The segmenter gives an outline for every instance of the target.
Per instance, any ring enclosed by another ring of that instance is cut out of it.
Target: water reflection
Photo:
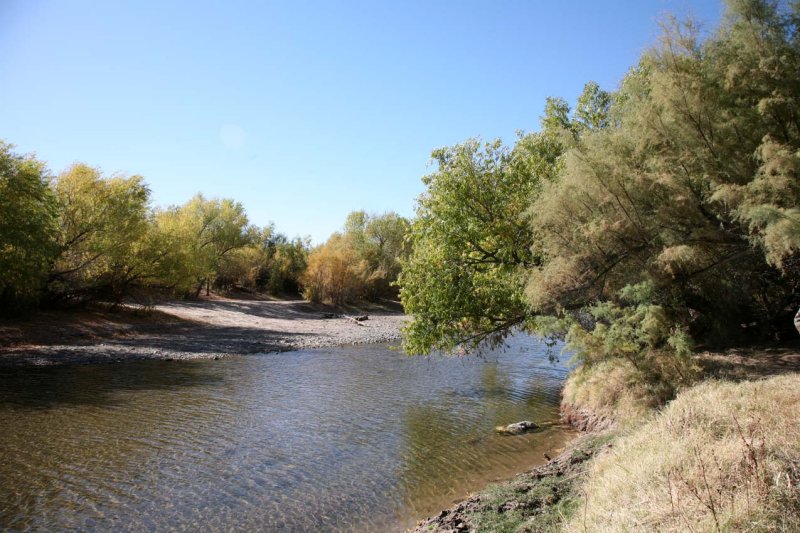
[[[548,361],[545,348],[525,338],[514,340],[511,349],[476,359],[408,358],[381,345],[193,362],[152,362],[63,368],[5,369],[0,374],[0,529],[203,530],[241,529],[342,530],[399,530],[495,477],[507,476],[539,459],[545,448],[559,446],[566,434],[555,427],[521,437],[496,436],[492,427],[523,419],[556,421],[558,393],[566,368]]]

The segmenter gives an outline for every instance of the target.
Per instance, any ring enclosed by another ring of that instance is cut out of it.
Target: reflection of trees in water
[[[531,379],[521,388],[503,366],[491,361],[481,366],[477,383],[465,384],[426,403],[409,406],[404,415],[405,441],[401,449],[402,456],[398,474],[400,496],[403,502],[414,511],[423,507],[432,499],[451,492],[454,498],[462,496],[463,486],[477,471],[476,465],[492,456],[504,438],[495,434],[493,427],[531,417],[534,412],[545,410],[543,403],[553,403],[539,379]]]

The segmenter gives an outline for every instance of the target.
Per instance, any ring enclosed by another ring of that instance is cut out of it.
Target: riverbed
[[[0,530],[195,530],[400,531],[493,480],[506,478],[543,461],[543,454],[563,447],[573,434],[557,424],[560,388],[568,370],[563,362],[552,358],[560,348],[549,349],[531,337],[510,338],[507,347],[477,356],[409,358],[390,345],[378,344],[190,361],[136,361],[111,365],[75,365],[0,369]],[[544,429],[520,436],[501,436],[493,427],[526,419],[538,421]]]

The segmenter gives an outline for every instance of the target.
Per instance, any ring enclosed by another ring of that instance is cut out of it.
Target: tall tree
[[[460,345],[475,346],[484,341],[499,342],[514,328],[532,329],[534,315],[524,291],[529,270],[542,263],[543,257],[536,230],[530,224],[532,203],[548,183],[556,180],[563,165],[563,154],[587,132],[607,126],[610,95],[594,84],[587,84],[574,113],[563,99],[547,99],[540,132],[520,136],[511,150],[500,142],[484,143],[474,140],[432,153],[439,169],[422,179],[428,190],[418,199],[417,214],[409,233],[412,252],[399,278],[403,305],[413,319],[405,330],[404,347],[410,353],[427,353],[433,350],[451,350]]]
[[[83,164],[75,164],[58,176],[54,183],[54,189],[60,205],[59,228],[59,253],[48,279],[49,298],[62,302],[79,301],[99,297],[106,297],[119,301],[132,285],[143,281],[145,265],[138,261],[144,238],[148,230],[149,200],[150,191],[140,176],[127,177],[119,176],[103,177],[99,170]]]
[[[586,307],[597,301],[612,301],[624,306],[623,289],[645,282],[653,287],[649,294],[675,327],[688,328],[699,341],[722,342],[774,333],[775,321],[798,303],[798,235],[798,177],[800,66],[796,6],[786,11],[771,1],[733,1],[722,29],[703,42],[692,25],[677,25],[664,35],[662,44],[646,55],[624,81],[610,112],[614,126],[588,135],[566,155],[564,172],[534,203],[532,223],[547,261],[532,271],[528,288],[529,301],[538,313]]]
[[[49,178],[44,164],[31,156],[20,155],[13,152],[13,146],[0,141],[0,313],[12,313],[36,304],[44,287],[47,275],[57,250],[57,202],[49,186]]]
[[[156,229],[163,246],[169,255],[163,262],[162,276],[167,285],[174,287],[180,292],[199,294],[204,287],[208,288],[221,268],[226,257],[234,251],[254,242],[258,237],[258,229],[250,225],[242,205],[230,199],[207,199],[199,194],[180,207],[175,206],[156,214]]]
[[[533,250],[534,238],[527,221],[529,205],[540,186],[543,175],[535,173],[535,169],[548,169],[556,163],[562,149],[558,142],[545,135],[533,135],[520,140],[517,150],[508,150],[499,141],[483,144],[476,140],[434,152],[433,157],[438,165],[437,171],[422,179],[428,189],[418,200],[416,215],[410,230],[411,256],[405,263],[399,281],[404,308],[413,318],[406,330],[404,348],[410,353],[426,353],[434,349],[450,350],[460,343],[478,343],[485,339],[498,339],[510,329],[525,322],[529,314],[523,295],[525,269],[539,261],[538,254]]]

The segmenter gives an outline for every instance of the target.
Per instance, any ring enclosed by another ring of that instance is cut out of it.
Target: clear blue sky
[[[722,10],[721,0],[534,1],[486,1],[258,2],[43,0],[0,0],[0,136],[24,152],[35,152],[56,173],[78,160],[108,171],[144,175],[157,206],[184,202],[196,192],[241,200],[255,224],[273,222],[288,235],[310,235],[318,243],[341,226],[347,213],[355,209],[411,215],[433,149],[475,136],[513,140],[515,130],[536,130],[546,95],[561,96],[573,102],[587,80],[595,80],[608,90],[616,87],[623,74],[658,37],[658,21],[664,13],[690,14],[710,28],[718,23]]]

